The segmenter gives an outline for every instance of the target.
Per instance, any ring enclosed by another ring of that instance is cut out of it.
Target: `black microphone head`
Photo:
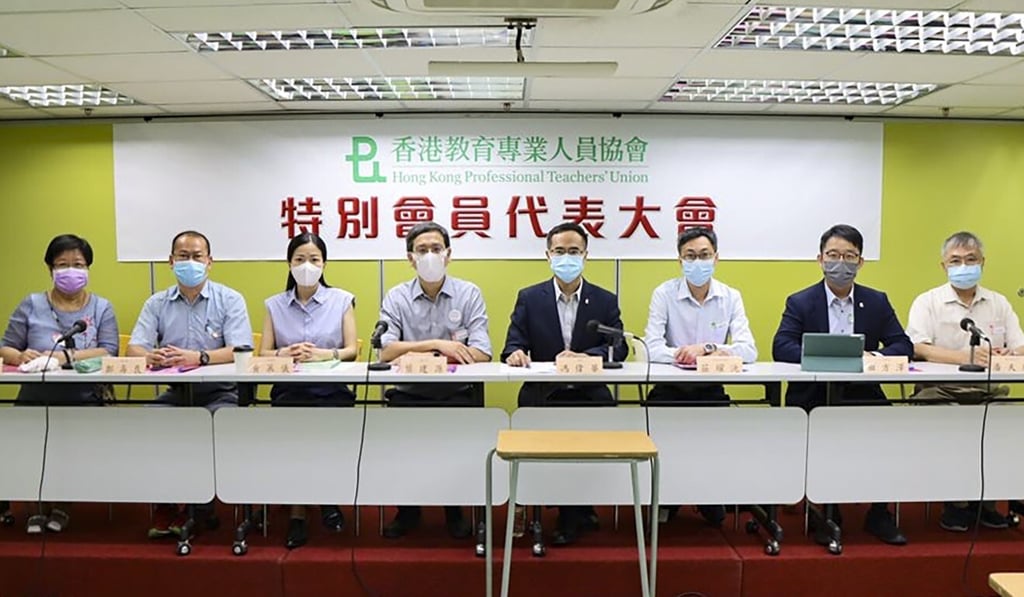
[[[88,324],[85,320],[81,320],[81,319],[74,322],[71,329],[74,334],[82,333],[87,329]]]
[[[967,331],[971,331],[971,328],[975,326],[975,322],[971,319],[966,317],[960,321],[960,326],[962,330]]]
[[[594,319],[587,322],[587,329],[591,332],[597,332],[601,324],[598,320]]]
[[[383,320],[379,320],[375,325],[375,328],[380,330],[381,332],[382,333],[387,331],[389,326],[388,325],[387,321]]]

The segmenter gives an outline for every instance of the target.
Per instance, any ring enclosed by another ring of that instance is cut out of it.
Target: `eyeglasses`
[[[419,256],[423,256],[429,253],[437,254],[441,254],[445,252],[447,248],[442,245],[435,245],[431,246],[423,246],[415,247],[413,253]]]
[[[712,251],[704,251],[698,254],[694,252],[687,252],[682,255],[682,259],[687,262],[692,262],[696,260],[710,260],[714,258],[716,253]]]
[[[189,260],[200,261],[206,258],[206,254],[203,252],[190,253],[184,252],[179,252],[172,255],[174,261],[187,261]]]
[[[851,252],[845,253],[841,253],[837,251],[827,251],[824,255],[824,260],[833,262],[841,260],[850,263],[858,263],[861,257],[860,254]]]
[[[946,262],[947,266],[952,267],[964,265],[972,266],[980,263],[980,258],[974,255],[968,255],[963,257],[959,256],[951,256]]]
[[[550,253],[555,256],[562,256],[566,255],[575,256],[582,256],[585,250],[574,247],[571,247],[567,249],[562,247],[557,247],[550,250]]]

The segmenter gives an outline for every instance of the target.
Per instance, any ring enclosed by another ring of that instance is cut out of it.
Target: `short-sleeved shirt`
[[[118,327],[112,306],[108,300],[91,293],[84,306],[76,311],[60,311],[54,308],[45,292],[31,294],[22,300],[11,316],[2,340],[2,346],[21,350],[32,349],[47,355],[54,347],[55,340],[78,320],[84,320],[87,324],[85,331],[73,337],[76,350],[103,348],[112,356],[118,355],[119,343]],[[18,395],[19,400],[40,400],[45,397],[51,403],[69,403],[94,401],[96,395],[95,384],[23,384]],[[56,346],[58,351],[64,347],[62,343]]]
[[[388,330],[383,334],[381,341],[383,348],[396,341],[456,340],[477,349],[489,356],[493,354],[488,333],[488,317],[481,291],[476,285],[447,275],[437,296],[433,301],[424,291],[417,277],[390,289],[382,302],[380,318],[388,323]],[[444,384],[417,384],[396,387],[401,391],[424,396],[440,395],[447,391]]]
[[[194,302],[190,304],[176,285],[153,295],[145,301],[128,343],[150,350],[170,345],[187,350],[208,351],[228,346],[252,345],[252,331],[244,299],[239,292],[208,279]],[[195,394],[209,394],[215,392],[235,392],[235,385],[230,383],[193,384]]]
[[[979,328],[991,339],[994,348],[1007,348],[1014,350],[1024,347],[1024,332],[1021,328],[1019,319],[1005,296],[978,285],[972,303],[968,305],[961,302],[951,285],[945,284],[920,295],[912,302],[906,332],[913,343],[923,343],[950,350],[965,350],[969,348],[970,334],[960,329],[960,321],[966,317],[971,318]]]
[[[319,348],[332,349],[344,347],[346,340],[343,333],[343,320],[345,315],[354,305],[354,295],[341,289],[325,287],[321,285],[305,305],[297,299],[294,289],[283,292],[266,299],[265,304],[271,318],[276,348],[308,341]],[[274,386],[271,392],[272,397],[300,391],[318,397],[338,394],[339,384],[281,384]]]

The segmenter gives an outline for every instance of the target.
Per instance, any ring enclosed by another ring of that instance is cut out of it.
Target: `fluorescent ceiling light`
[[[523,98],[525,81],[521,78],[495,77],[375,77],[371,78],[303,78],[279,79],[252,79],[248,82],[278,101],[385,100],[452,100],[493,99],[519,100]]]
[[[281,31],[207,32],[174,33],[176,37],[198,52],[333,49],[350,49],[438,47],[481,47],[486,46],[515,47],[516,31],[504,25],[494,26],[452,27],[364,28],[336,29],[316,29]],[[523,30],[522,45],[529,46],[532,40],[532,30]]]
[[[897,105],[937,90],[937,84],[869,82],[761,80],[702,79],[679,80],[663,96],[660,101],[671,101],[810,104],[835,105]]]
[[[495,61],[429,61],[428,66],[428,74],[432,76],[453,76],[466,77],[493,76],[516,77],[552,77],[597,78],[613,76],[617,70],[618,62],[535,62]]]
[[[87,107],[124,105],[137,103],[134,99],[103,87],[94,85],[39,85],[35,86],[0,86],[0,95],[16,102],[26,103],[34,107],[45,107],[82,106]]]
[[[717,42],[716,48],[739,48],[961,54],[1024,56],[1024,13],[980,13],[960,11],[867,9],[855,8],[817,8],[754,6],[745,17]]]

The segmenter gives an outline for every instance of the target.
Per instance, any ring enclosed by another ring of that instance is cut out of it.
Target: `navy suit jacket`
[[[530,353],[531,361],[552,362],[565,348],[558,315],[553,279],[548,280],[520,290],[511,316],[505,344],[501,354],[502,363],[515,349]],[[583,280],[570,347],[571,351],[608,358],[608,338],[587,329],[587,323],[594,319],[607,326],[622,329],[623,325],[616,295]],[[560,388],[565,388],[565,384],[525,383],[520,391],[520,405],[535,405]],[[580,399],[611,400],[610,392],[604,384],[576,384],[576,388],[586,394]],[[623,361],[628,353],[628,347],[620,341],[613,350],[613,360]]]
[[[854,302],[854,332],[865,336],[865,351],[881,353],[888,356],[906,356],[911,359],[913,352],[913,345],[904,331],[886,294],[868,287],[855,284],[853,292]],[[829,333],[829,315],[824,280],[788,297],[782,319],[773,341],[773,360],[780,362],[800,363],[801,358],[802,338],[804,333]],[[809,383],[792,383],[787,387],[786,404],[808,408],[825,403],[825,384]],[[844,398],[857,401],[866,400],[885,401],[885,396],[878,384],[844,384],[839,395],[833,397],[840,401]]]

